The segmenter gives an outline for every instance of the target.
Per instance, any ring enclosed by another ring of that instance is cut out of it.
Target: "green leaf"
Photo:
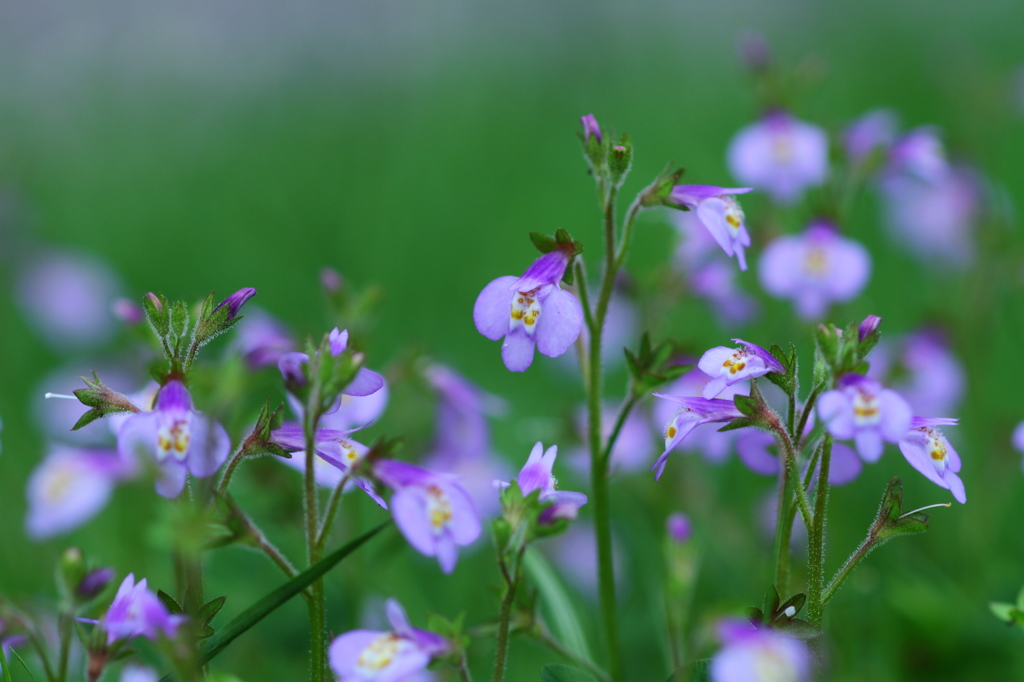
[[[770,617],[777,613],[778,613],[781,601],[781,599],[776,587],[772,584],[766,592],[764,597],[763,608],[764,613]]]
[[[12,680],[10,672],[6,658],[4,655],[2,646],[0,646],[0,668],[2,668],[3,678],[4,676],[4,682],[12,682]]]
[[[595,678],[589,673],[583,670],[563,664],[549,664],[542,669],[541,674],[541,678],[542,682],[596,682]]]
[[[1018,594],[1016,603],[1018,608],[1024,610],[1024,588],[1023,586]]]
[[[103,411],[95,408],[89,410],[82,415],[71,429],[72,431],[77,430],[104,416]]]
[[[697,660],[685,665],[678,669],[669,677],[667,682],[709,682],[710,678],[710,669],[711,659],[706,658]]]
[[[557,575],[543,555],[533,550],[527,550],[524,562],[526,569],[537,588],[544,604],[551,617],[552,628],[557,639],[567,650],[583,661],[593,661],[580,618],[572,601]]]
[[[756,425],[753,419],[742,417],[733,420],[724,426],[718,429],[718,432],[725,432],[741,428],[749,427]]]
[[[197,616],[197,620],[207,626],[222,608],[226,600],[226,596],[222,596],[214,599],[202,606]]]
[[[179,604],[172,597],[162,590],[158,590],[157,593],[158,598],[168,611],[170,614],[180,614],[184,613],[183,607]]]
[[[558,245],[555,239],[547,235],[537,232],[530,232],[529,235],[530,239],[533,244],[541,253],[546,254],[558,249]]]
[[[282,605],[300,593],[392,522],[388,521],[365,533],[329,554],[314,565],[306,569],[255,603],[230,622],[204,644],[199,651],[199,665],[204,665],[215,657],[236,639]],[[173,678],[173,674],[166,674],[159,682],[170,682]]]

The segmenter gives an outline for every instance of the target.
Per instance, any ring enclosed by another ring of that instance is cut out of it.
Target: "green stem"
[[[2,646],[0,646],[0,668],[3,674],[4,682],[12,682],[12,680],[10,672],[6,658],[4,655]]]
[[[820,628],[823,616],[824,600],[823,584],[824,580],[824,536],[827,501],[829,490],[828,476],[829,476],[832,441],[832,435],[826,434],[822,447],[820,469],[817,476],[814,521],[809,527],[808,562],[808,619],[811,624]]]
[[[813,518],[805,488],[799,484],[796,454],[793,442],[780,422],[775,417],[775,422],[772,426],[772,430],[776,433],[783,448],[785,472],[786,477],[790,479],[788,485],[796,490],[797,504],[806,526],[811,529]]]
[[[791,483],[793,478],[787,473],[788,463],[780,468],[778,485],[779,491],[775,537],[773,551],[775,571],[774,584],[781,595],[788,595],[788,588],[790,561],[790,542],[793,519],[789,512],[793,507],[789,501],[793,493]]]
[[[336,513],[344,488],[350,479],[351,469],[344,474],[344,475],[333,491],[329,500],[326,511],[320,526],[317,536],[317,544],[320,549],[323,549],[333,524]]]
[[[805,428],[815,405],[817,398],[825,384],[819,383],[814,386],[809,396],[802,409],[797,430],[793,433],[793,437],[796,443],[800,443],[802,441]]]
[[[493,682],[503,682],[507,659],[511,615],[512,607],[519,580],[519,561],[510,576],[502,560],[502,571],[506,579],[506,593],[501,605],[498,628],[494,670],[492,678]]]
[[[315,436],[318,414],[308,408],[305,426],[305,464],[304,487],[305,527],[308,563],[311,568],[320,560],[320,551],[317,541],[318,504],[315,477]],[[310,598],[307,602],[310,622],[311,652],[310,677],[311,682],[323,682],[327,667],[326,656],[326,620],[324,586],[322,577],[318,579],[309,586]],[[319,396],[315,395],[317,402],[310,401],[310,405],[319,403]]]
[[[641,397],[633,394],[632,381],[628,391],[629,398],[622,404],[614,426],[606,444],[604,454],[604,459],[610,462],[611,452],[628,417],[632,409]]]
[[[851,557],[849,557],[844,565],[833,578],[821,598],[821,609],[827,604],[844,581],[859,563],[873,548],[875,539],[872,533],[864,540]]]
[[[222,494],[226,493],[230,481],[236,469],[243,459],[241,447],[231,458],[217,486],[216,491],[217,493]]]
[[[71,613],[66,612],[62,612],[59,617],[59,631],[60,645],[58,669],[58,681],[63,682],[66,680],[70,649],[73,622]]]
[[[615,267],[616,271],[623,265],[627,256],[630,246],[636,218],[643,207],[642,200],[647,191],[647,189],[636,197],[627,212],[625,220],[625,225],[622,238],[615,259]]]
[[[251,534],[259,549],[290,578],[294,578],[299,573],[291,562],[266,536],[258,526],[232,499],[233,512]],[[308,595],[303,591],[303,597],[308,599]]]
[[[468,660],[465,651],[462,651],[460,656],[459,667],[458,669],[460,678],[462,682],[472,682],[472,676],[468,666]]]
[[[800,439],[800,435],[794,431],[796,407],[796,397],[795,392],[788,395],[787,428],[791,438],[794,442],[798,443]]]

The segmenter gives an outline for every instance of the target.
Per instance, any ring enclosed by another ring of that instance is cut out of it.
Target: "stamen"
[[[71,395],[47,392],[43,395],[45,399],[51,399],[55,398],[62,399],[74,400],[78,400],[77,396]]]
[[[940,507],[944,507],[948,508],[953,505],[950,503],[940,503],[923,507],[906,513],[900,516],[899,519],[901,519],[911,515],[928,509]]]

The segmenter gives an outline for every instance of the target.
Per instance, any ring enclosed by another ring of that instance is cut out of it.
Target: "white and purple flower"
[[[176,497],[184,487],[187,473],[203,478],[213,475],[229,456],[230,440],[224,428],[213,419],[195,410],[190,393],[179,379],[171,379],[160,389],[153,411],[135,413],[126,420],[118,433],[118,453],[127,463],[150,459],[156,463],[158,471],[156,486],[157,492],[164,497]]]
[[[768,629],[755,627],[746,621],[728,620],[719,624],[718,632],[724,646],[712,659],[710,667],[710,678],[712,682],[806,682],[810,677],[811,660],[806,645],[801,641]]]
[[[705,352],[698,363],[698,368],[712,379],[703,387],[702,395],[706,399],[711,399],[718,395],[727,387],[737,382],[762,376],[770,372],[785,374],[785,369],[771,353],[758,345],[738,339],[732,339],[736,343],[742,344],[742,348],[715,347]]]
[[[829,432],[838,440],[854,440],[858,454],[868,463],[877,461],[882,455],[884,441],[898,443],[910,428],[912,412],[908,403],[895,391],[884,388],[875,380],[857,374],[847,374],[840,378],[838,388],[824,392],[817,401],[817,412]]]
[[[961,468],[961,461],[957,452],[937,427],[957,424],[959,419],[947,418],[929,418],[913,417],[909,429],[899,441],[900,450],[911,465],[936,485],[950,490],[956,500],[961,503],[966,503],[966,495],[963,483],[958,474]]]
[[[740,431],[717,432],[719,425],[707,422],[694,428],[679,447],[685,451],[697,451],[708,461],[715,464],[722,464],[733,449]],[[681,376],[665,389],[664,393],[680,397],[701,397],[704,388],[710,380],[704,372],[695,368]],[[666,424],[674,418],[679,410],[678,404],[670,401],[656,401],[653,407],[653,415],[657,423]],[[749,395],[749,382],[743,381],[726,387],[724,391],[718,395],[719,399],[732,401],[735,395]]]
[[[107,646],[119,641],[125,641],[141,636],[155,641],[162,634],[167,637],[173,637],[179,625],[186,620],[185,616],[170,614],[157,595],[148,589],[146,578],[135,584],[134,574],[129,574],[121,584],[107,612],[99,623],[100,627],[107,633]]]
[[[446,654],[452,645],[440,635],[412,627],[409,623],[405,611],[395,599],[389,599],[386,606],[387,615],[392,631],[356,630],[345,633],[333,640],[328,653],[331,669],[339,678],[339,682],[402,682],[425,670],[432,658]]]
[[[454,570],[458,557],[458,546],[468,545],[475,541],[481,532],[481,522],[470,495],[457,481],[458,477],[447,474],[435,473],[410,464],[393,460],[379,460],[374,463],[374,473],[381,482],[394,490],[390,505],[393,517],[399,529],[412,546],[423,555],[436,557],[443,572],[450,573]]]
[[[806,189],[823,184],[828,175],[828,136],[820,127],[800,121],[784,111],[773,111],[759,121],[740,130],[731,141],[727,153],[728,165],[734,177],[744,184],[768,192],[777,203],[790,204],[798,200]]]
[[[705,185],[676,185],[672,190],[668,198],[669,202],[681,207],[686,207],[695,212],[698,219],[729,257],[735,255],[741,270],[746,270],[745,247],[750,247],[751,241],[744,222],[745,215],[734,195],[750,192],[753,188],[728,188]]]
[[[568,292],[560,288],[559,284],[571,257],[561,248],[539,257],[521,277],[507,276],[497,278],[486,286],[476,300],[473,313],[475,326],[482,335],[491,340],[505,339],[502,345],[502,358],[507,368],[515,373],[525,371],[532,364],[535,348],[548,357],[559,357],[575,342],[583,327],[583,313],[579,302]]]
[[[710,399],[654,393],[654,396],[676,403],[680,408],[665,427],[665,450],[651,468],[657,481],[661,476],[671,452],[683,439],[699,425],[732,421],[743,416],[736,408],[733,400]]]
[[[871,271],[871,259],[866,249],[856,241],[841,236],[830,222],[820,220],[812,223],[802,235],[780,237],[767,246],[760,260],[760,279],[766,291],[775,297],[794,300],[800,318],[811,320],[819,318],[825,314],[830,303],[849,301],[858,295],[866,285]]]
[[[552,472],[558,449],[555,444],[545,450],[541,442],[537,442],[532,449],[527,461],[516,478],[516,482],[524,497],[539,490],[539,502],[551,504],[542,511],[538,520],[541,524],[548,523],[563,519],[570,520],[576,519],[579,508],[586,504],[588,499],[584,493],[569,491],[556,490],[557,482]],[[496,480],[494,483],[495,487],[502,488],[508,487],[510,483]]]

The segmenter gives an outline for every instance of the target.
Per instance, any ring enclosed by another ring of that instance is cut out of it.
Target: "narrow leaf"
[[[158,590],[157,593],[158,598],[168,611],[172,614],[180,614],[184,613],[184,608],[175,601],[171,596],[162,590]]]
[[[542,669],[541,674],[541,678],[542,682],[596,682],[595,678],[589,673],[581,669],[562,664],[549,664]]]
[[[197,615],[197,620],[204,624],[209,624],[212,620],[222,608],[226,600],[226,596],[221,596],[203,605]]]
[[[537,552],[530,550],[525,555],[525,567],[539,592],[546,610],[550,615],[554,633],[565,648],[580,659],[586,661],[592,661],[584,630],[577,611],[570,598],[555,572],[545,558]]]

